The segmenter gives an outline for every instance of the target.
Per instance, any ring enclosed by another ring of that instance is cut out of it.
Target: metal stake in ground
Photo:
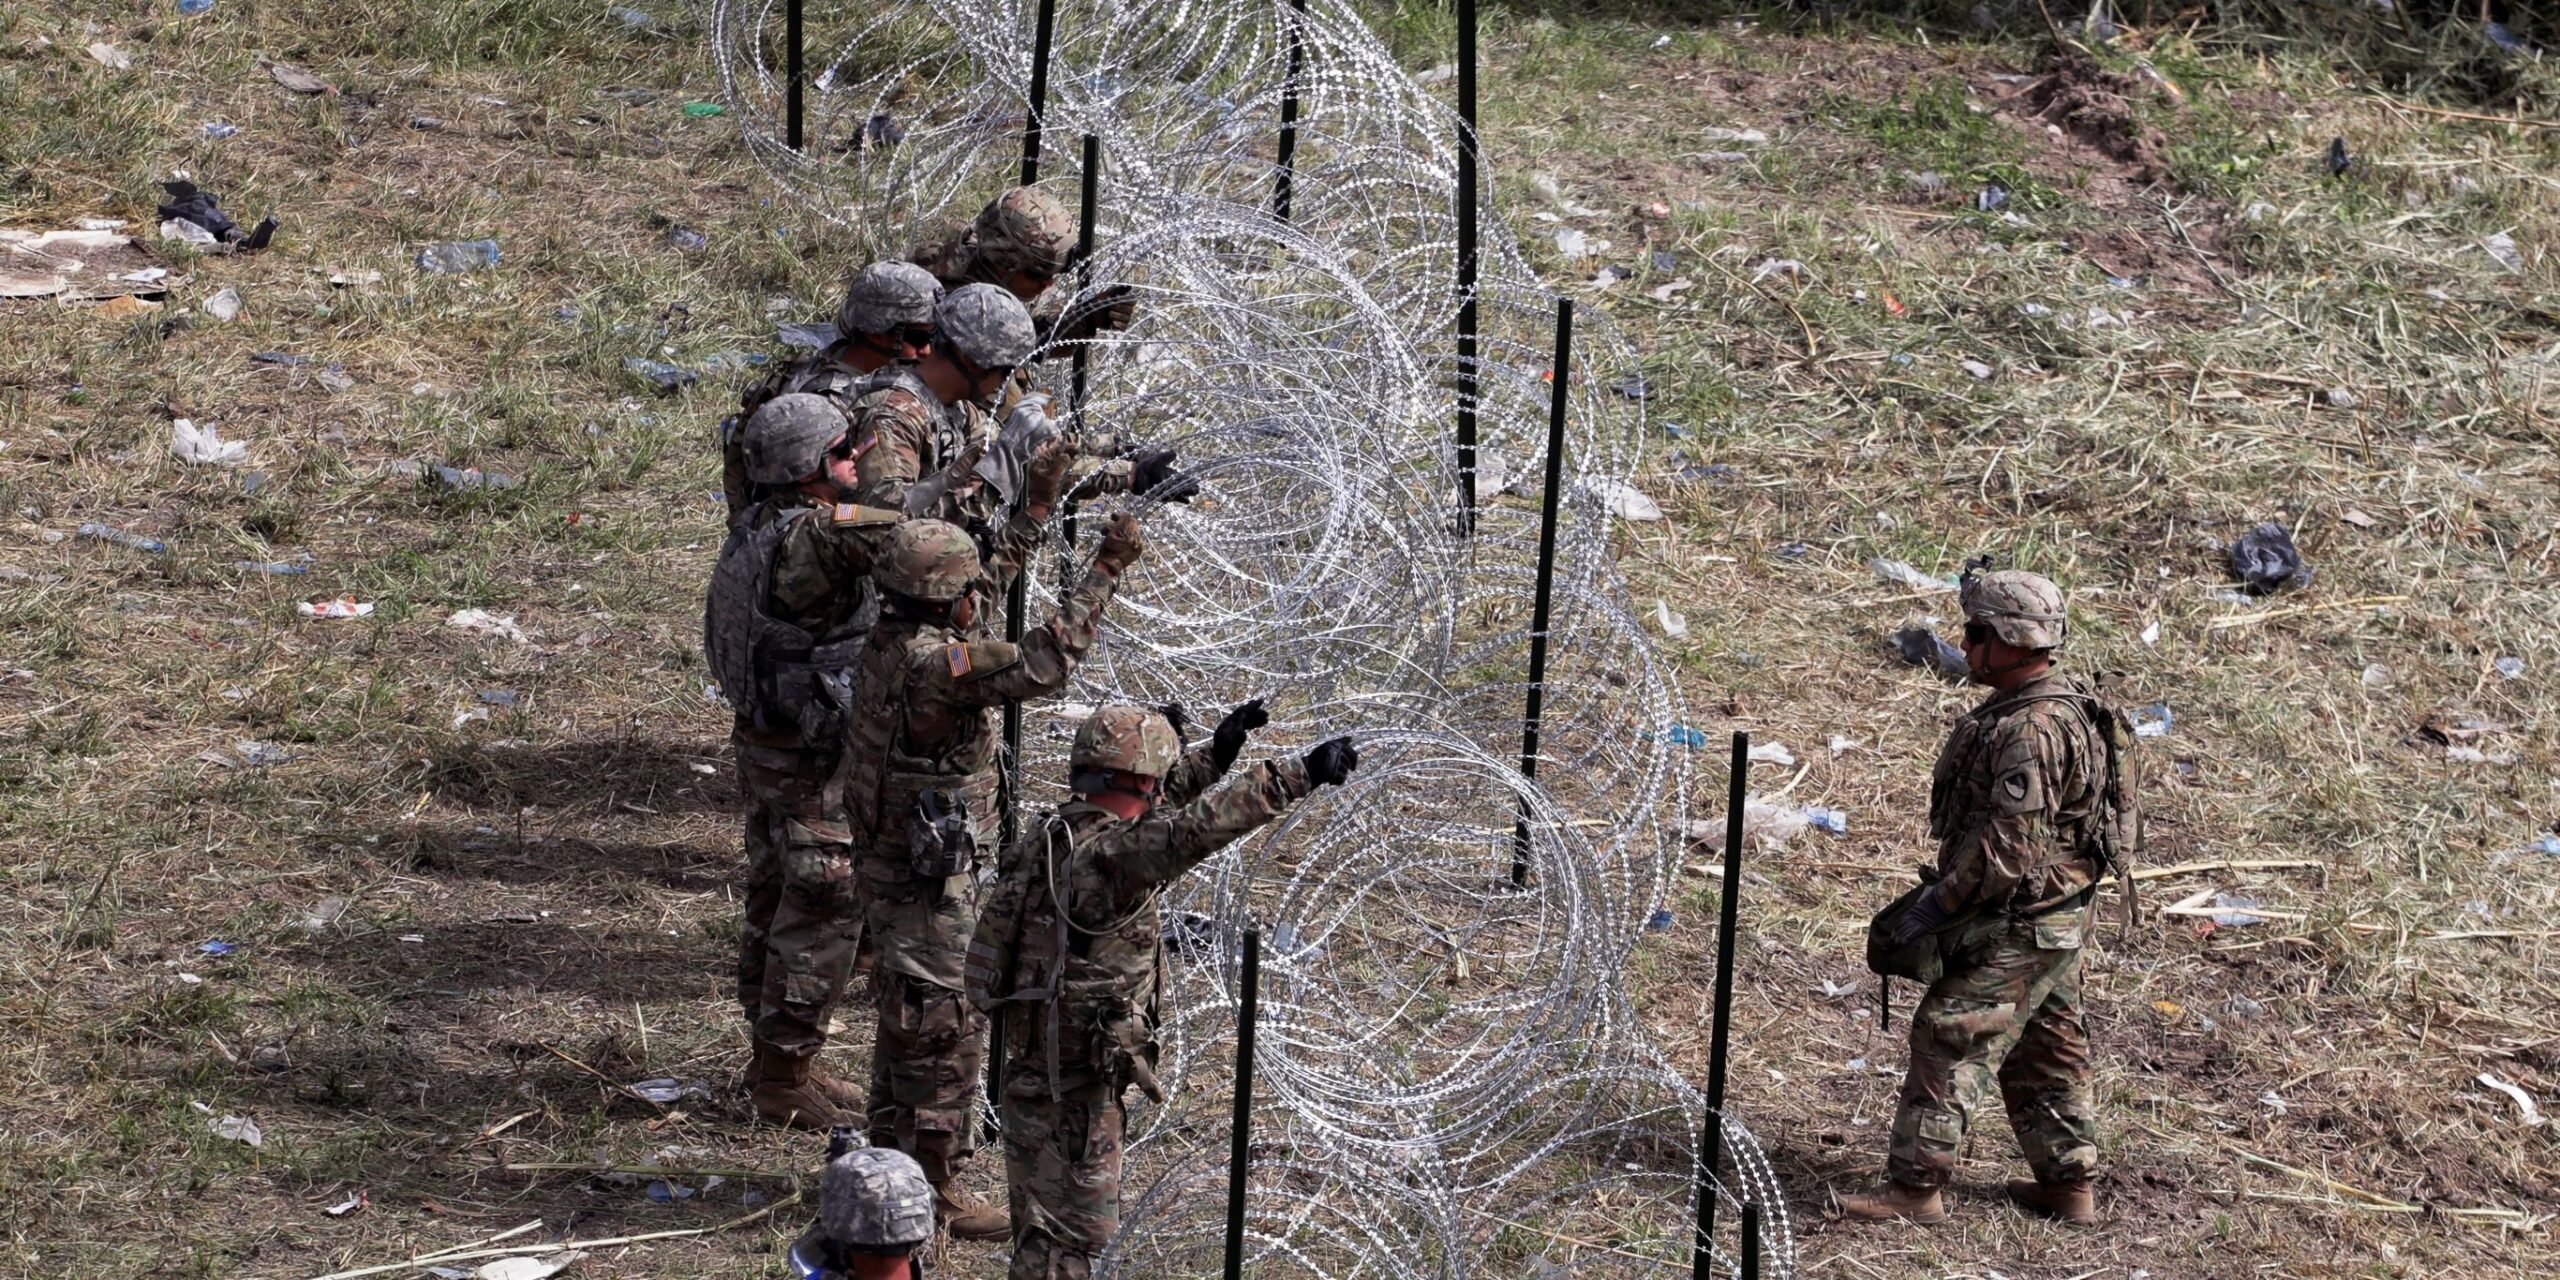
[[[1749,735],[1745,731],[1732,734],[1724,857],[1706,1101],[1707,1110],[1700,1152],[1696,1239],[1693,1254],[1693,1280],[1706,1280],[1710,1265],[1728,1052],[1729,1018],[1741,879],[1742,849],[1749,766]],[[1746,1205],[1746,1231],[1756,1224],[1756,1210]]]
[[[1568,298],[1558,300],[1549,428],[1547,440],[1538,563],[1530,638],[1529,682],[1526,697],[1520,770],[1525,778],[1535,778],[1540,741],[1556,545],[1562,485],[1561,470],[1568,399],[1574,303]],[[1529,803],[1523,795],[1515,825],[1515,843],[1511,879],[1513,887],[1524,886],[1530,862]]]
[[[1023,154],[1019,185],[1030,186],[1038,181],[1050,58],[1053,45],[1056,0],[1041,0],[1038,10],[1032,68],[1030,94],[1023,143]]]
[[[1742,1231],[1740,1265],[1740,1280],[1758,1280],[1760,1268],[1760,1207],[1756,1201],[1746,1200],[1741,1207]]]
[[[786,142],[794,152],[802,151],[804,143],[804,45],[803,0],[788,0],[786,16]]]
[[[1300,108],[1299,85],[1303,70],[1304,54],[1303,24],[1306,16],[1306,0],[1292,0],[1289,18],[1288,70],[1282,96],[1273,209],[1275,217],[1284,223],[1291,219],[1294,188],[1294,158],[1297,140],[1297,122]]]
[[[1244,1208],[1250,1145],[1251,1097],[1258,1000],[1260,936],[1257,928],[1248,928],[1243,932],[1239,992],[1238,1027],[1223,1275],[1224,1280],[1240,1280],[1243,1260]]]
[[[1098,179],[1101,167],[1101,140],[1097,135],[1085,134],[1082,140],[1082,164],[1078,243],[1075,250],[1076,296],[1081,298],[1090,284],[1098,205]],[[1074,432],[1081,434],[1083,427],[1082,410],[1088,386],[1089,343],[1078,343],[1071,354],[1071,385],[1068,413]],[[1062,507],[1061,531],[1063,544],[1060,556],[1060,599],[1073,587],[1073,553],[1077,539],[1076,503],[1071,490]]]
[[[1460,507],[1457,529],[1460,538],[1471,538],[1475,528],[1477,504],[1478,310],[1476,291],[1478,272],[1477,219],[1477,0],[1458,0],[1457,91],[1461,124],[1458,142],[1456,206],[1457,262],[1457,386],[1456,447]]]

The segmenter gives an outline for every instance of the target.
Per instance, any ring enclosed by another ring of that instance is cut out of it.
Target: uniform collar
[[[2006,691],[1995,692],[1976,708],[1978,714],[2006,708],[2012,704],[2045,694],[2073,691],[2060,667],[2054,667],[2036,679]]]

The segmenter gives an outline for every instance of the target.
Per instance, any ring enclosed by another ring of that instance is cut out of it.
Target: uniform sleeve
[[[1181,756],[1164,779],[1159,803],[1163,806],[1178,806],[1188,804],[1220,780],[1225,772],[1214,764],[1212,744],[1205,742]]]
[[[797,621],[831,616],[836,602],[857,592],[872,570],[875,554],[900,517],[894,512],[846,503],[798,520],[783,537],[776,551],[770,590],[774,616]]]
[[[856,462],[857,482],[855,500],[863,505],[903,511],[910,487],[917,482],[932,430],[921,405],[902,393],[889,390],[858,404],[851,435],[859,452]]]
[[[1266,760],[1229,785],[1196,802],[1170,811],[1162,807],[1132,824],[1090,855],[1097,860],[1095,880],[1110,887],[1107,906],[1078,899],[1073,905],[1077,925],[1094,929],[1123,914],[1148,894],[1187,871],[1227,845],[1263,826],[1313,789],[1301,759]]]
[[[992,639],[950,644],[943,652],[943,660],[924,667],[925,678],[945,685],[952,705],[985,707],[1046,696],[1062,690],[1097,638],[1100,615],[1117,587],[1116,576],[1097,565],[1061,604],[1056,613],[1016,644]]]
[[[1999,727],[1991,775],[1984,783],[1988,799],[1972,828],[1957,833],[1939,890],[1942,903],[1951,910],[2004,904],[2052,847],[2052,812],[2059,780],[2053,773],[2063,758],[2063,747],[2045,714],[2014,716]]]

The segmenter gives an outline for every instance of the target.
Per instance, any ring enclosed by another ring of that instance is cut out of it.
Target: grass
[[[1695,722],[1789,742],[1807,762],[1789,797],[1848,809],[1852,835],[1803,837],[1749,879],[1735,1098],[1781,1164],[1811,1274],[2535,1275],[2552,1269],[2553,1129],[2522,1129],[2485,1070],[2560,1110],[2560,996],[2550,963],[2560,861],[2521,850],[2560,815],[2549,729],[2560,656],[2552,567],[2558,132],[2453,118],[2387,101],[2313,57],[2164,32],[2140,50],[2186,95],[2128,94],[2128,118],[2164,132],[2166,184],[2035,118],[2039,49],[2000,35],[1956,44],[1854,26],[1813,33],[1555,9],[1488,20],[1485,127],[1501,194],[1526,240],[1569,222],[1616,242],[1636,277],[1590,296],[1637,339],[1669,423],[1639,480],[1673,519],[1621,531],[1620,563],[1645,614],[1662,598],[1691,622],[1674,655]],[[727,996],[735,799],[694,639],[699,578],[718,536],[708,435],[738,374],[661,398],[620,363],[767,350],[768,307],[819,314],[855,244],[779,202],[725,124],[678,114],[715,90],[681,18],[646,32],[568,0],[332,6],[226,0],[204,19],[99,2],[12,11],[1,40],[0,224],[151,217],[156,181],[186,167],[236,214],[286,220],[266,255],[171,260],[192,277],[168,310],[128,322],[27,302],[0,308],[0,492],[13,526],[0,593],[0,932],[13,977],[0,1001],[0,1166],[13,1186],[0,1274],[308,1275],[489,1235],[536,1216],[585,1236],[718,1224],[746,1212],[734,1180],[714,1204],[497,1165],[592,1160],[789,1171],[809,1146],[745,1124]],[[1980,1127],[1952,1227],[1918,1234],[1823,1225],[1823,1205],[1879,1167],[1900,1038],[1874,1032],[1855,945],[1881,886],[1921,857],[1925,775],[1938,735],[1973,697],[1881,659],[1876,637],[1947,604],[1873,581],[1870,556],[1946,573],[1975,550],[2046,571],[2075,592],[2073,660],[2179,717],[2151,754],[2154,864],[2296,858],[2319,868],[2181,873],[2145,887],[2150,907],[2218,886],[2304,918],[2238,929],[2155,915],[2098,948],[2093,987],[2113,1222],[2083,1237],[2022,1221],[1995,1202],[2015,1155],[1998,1120]],[[1690,878],[1636,968],[1638,1009],[1693,1075],[1714,890]],[[776,1221],[590,1259],[585,1275],[782,1274]],[[2321,575],[2300,599],[2230,604],[2215,542],[2266,518],[2289,521]],[[171,415],[250,441],[259,483],[165,457]],[[614,1077],[709,1080],[716,1098],[665,1114],[610,1091],[562,1054]],[[409,265],[422,243],[486,235],[505,246],[498,270],[441,278]],[[1385,17],[1410,67],[1445,60],[1446,11],[1410,4]],[[502,492],[444,493],[394,467],[422,455],[521,478]],[[2495,720],[2469,765],[2416,733],[2430,715]],[[162,335],[160,320],[228,284],[243,316]],[[262,56],[308,65],[343,93],[293,98],[264,78]],[[165,538],[164,557],[59,536],[88,520]],[[517,617],[527,645],[445,626],[464,607]],[[196,1104],[261,1122],[261,1149],[212,1137]],[[314,622],[292,606],[344,594],[377,604],[368,619]],[[208,763],[246,739],[298,753],[264,770]],[[2265,1160],[2432,1212],[2386,1212]],[[2006,220],[1967,203],[1990,176],[2016,192]],[[1566,218],[1535,191],[1537,174],[1604,216]],[[230,567],[309,553],[309,575],[267,578]],[[2528,260],[2511,276],[2478,247],[2503,231]],[[2363,159],[2342,179],[2317,163],[2334,135]],[[2216,630],[2216,620],[2297,602],[2314,610]],[[1708,126],[1763,129],[1767,144],[1706,143]],[[114,73],[79,52],[96,39],[134,55]],[[670,222],[711,234],[707,253],[674,250]],[[1797,259],[1804,277],[1751,279],[1763,259]]]

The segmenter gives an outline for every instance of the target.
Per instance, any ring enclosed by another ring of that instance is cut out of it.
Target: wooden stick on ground
[[[2206,625],[2211,632],[2251,625],[2276,619],[2316,612],[2360,607],[2402,604],[2409,600],[2408,595],[2378,595],[2217,617],[2209,620]]]
[[[672,1230],[617,1237],[441,1253],[388,1264],[331,1273],[314,1280],[357,1280],[361,1277],[422,1268],[458,1261],[527,1254],[542,1254],[609,1247],[667,1239],[701,1236],[729,1230],[797,1203],[802,1198],[798,1192],[732,1220],[707,1227]]]
[[[2132,873],[2132,878],[2138,882],[2204,871],[2222,871],[2311,868],[2326,865],[2316,860],[2265,859],[2261,860],[2232,860],[2189,862],[2166,867],[2140,869]]]

